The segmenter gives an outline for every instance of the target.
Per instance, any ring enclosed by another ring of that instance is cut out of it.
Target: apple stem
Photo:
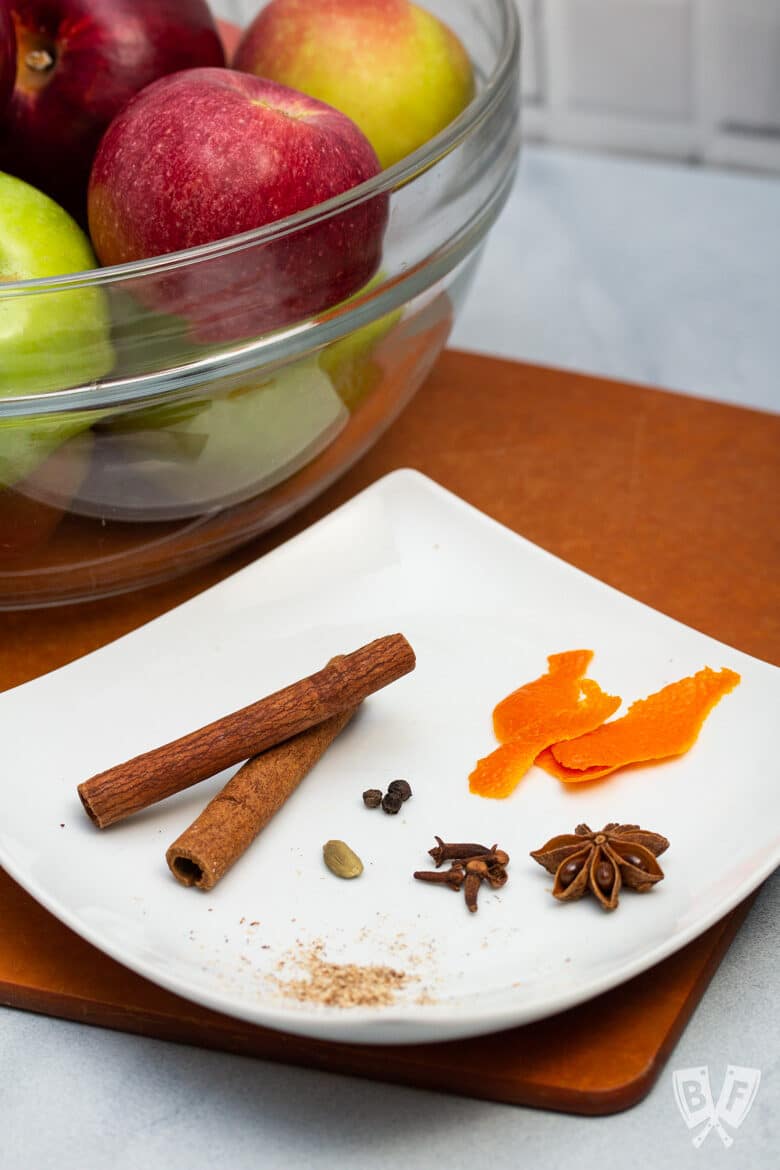
[[[55,58],[47,49],[35,49],[28,52],[25,57],[25,65],[30,69],[36,72],[45,72],[51,69],[55,63]]]

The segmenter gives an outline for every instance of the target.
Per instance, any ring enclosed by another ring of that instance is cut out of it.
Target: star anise
[[[617,906],[620,889],[625,885],[641,893],[647,892],[665,876],[656,859],[669,847],[669,841],[659,834],[641,829],[638,825],[609,823],[599,832],[593,832],[586,823],[578,825],[574,833],[553,837],[540,849],[531,853],[531,857],[555,876],[552,893],[559,901],[574,901],[590,890],[605,910],[612,910]]]

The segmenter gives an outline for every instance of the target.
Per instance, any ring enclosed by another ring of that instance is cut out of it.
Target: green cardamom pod
[[[344,842],[340,840],[328,840],[323,847],[323,857],[326,865],[336,876],[346,879],[351,879],[359,876],[363,871],[363,863],[354,851]]]

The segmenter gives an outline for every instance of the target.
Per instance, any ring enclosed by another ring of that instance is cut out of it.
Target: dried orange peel
[[[494,710],[494,726],[497,738],[503,742],[499,748],[479,761],[469,778],[470,791],[481,796],[498,799],[509,796],[540,753],[551,744],[578,737],[598,727],[616,711],[621,701],[620,697],[608,695],[592,680],[582,677],[593,655],[592,651],[582,650],[550,655],[548,673],[518,689],[501,701]]]
[[[566,783],[577,783],[601,778],[623,766],[664,759],[684,754],[696,741],[707,715],[723,696],[733,690],[740,682],[739,674],[726,668],[716,671],[707,667],[692,675],[672,683],[646,698],[634,702],[623,717],[575,738],[567,737],[566,742],[555,742],[538,755],[535,763]]]
[[[593,656],[593,650],[574,650],[548,656],[548,672],[514,691],[498,703],[493,712],[493,722],[495,734],[500,743],[506,743],[520,736],[525,736],[529,724],[546,720],[555,720],[556,716],[577,706],[580,698],[580,682]]]

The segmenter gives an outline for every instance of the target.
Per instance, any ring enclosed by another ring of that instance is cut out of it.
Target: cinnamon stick
[[[262,753],[244,764],[194,821],[167,850],[166,859],[173,875],[184,885],[210,890],[240,857],[300,783],[354,714],[352,709],[339,714]]]
[[[88,815],[99,828],[104,828],[218,772],[250,758],[335,715],[353,709],[368,696],[411,671],[415,665],[415,653],[403,634],[394,634],[376,640],[347,655],[331,661],[323,669],[259,701],[165,745],[92,777],[78,786],[78,794]]]

